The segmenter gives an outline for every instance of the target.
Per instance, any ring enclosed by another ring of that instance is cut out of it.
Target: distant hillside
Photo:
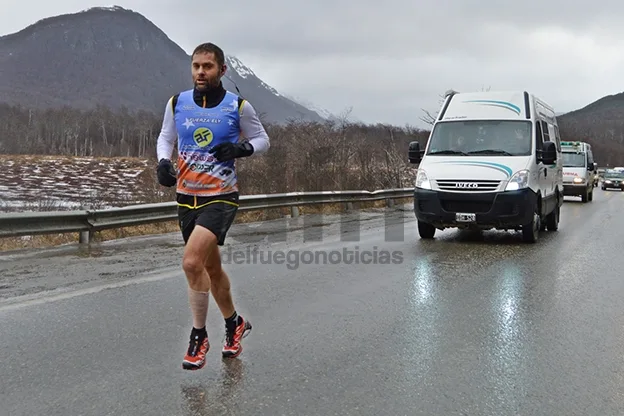
[[[601,166],[607,164],[611,166],[624,164],[624,92],[613,95],[606,96],[582,108],[557,117],[561,132],[562,140],[583,140],[592,144],[597,162]]]
[[[617,124],[624,124],[624,91],[617,94],[606,96],[580,109],[566,113],[558,117],[558,121],[563,121],[571,125],[581,123],[583,124],[596,122],[596,116],[602,121],[614,122]]]
[[[94,108],[99,103],[116,110],[124,106],[132,110],[144,110],[161,113],[168,98],[181,90],[192,88],[190,73],[190,56],[155,25],[139,13],[116,6],[109,8],[93,8],[82,12],[52,17],[42,20],[16,33],[0,37],[0,101],[30,107],[46,108],[65,106]],[[232,56],[227,56],[228,77],[237,84],[241,94],[251,102],[268,122],[281,123],[291,118],[318,121],[324,120],[318,113],[280,94],[261,80],[239,60]],[[233,92],[237,92],[231,81],[224,77],[224,87]]]

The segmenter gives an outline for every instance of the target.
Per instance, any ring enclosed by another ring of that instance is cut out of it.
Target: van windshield
[[[485,120],[470,120],[468,121],[456,121],[442,122],[435,125],[427,154],[432,155],[468,156],[475,155],[526,156],[531,155],[532,146],[531,121]]]
[[[567,152],[562,152],[562,167],[578,167],[585,168],[585,153]]]

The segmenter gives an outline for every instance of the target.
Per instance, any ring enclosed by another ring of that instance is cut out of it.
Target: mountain
[[[141,14],[118,6],[93,8],[76,13],[46,18],[16,33],[0,37],[0,100],[12,104],[42,108],[63,106],[92,108],[99,103],[115,109],[125,106],[132,110],[144,110],[162,113],[169,97],[178,92],[193,87],[190,72],[190,56],[161,30]],[[236,85],[241,95],[250,101],[267,122],[282,123],[291,118],[318,121],[324,120],[318,113],[283,96],[256,76],[253,72],[234,56],[226,56],[228,71],[223,79],[224,87],[237,94]]]
[[[612,121],[623,119],[624,113],[624,92],[606,96],[595,101],[580,109],[568,112],[558,117],[558,120],[566,120],[576,122],[583,120],[586,122],[590,122],[592,117],[606,118]]]
[[[322,108],[315,104],[310,101],[300,97],[293,96],[288,94],[284,94],[285,97],[292,101],[300,104],[309,109],[314,111],[325,119],[332,119],[336,116],[326,109]]]
[[[306,99],[289,95],[284,95],[289,99],[300,104],[322,116],[325,120],[332,121],[342,121],[346,118],[347,122],[365,124],[362,120],[355,117],[351,114],[351,108],[345,108],[341,113],[335,114],[331,112],[326,109],[319,106]]]
[[[581,140],[589,142],[592,146],[596,160],[600,166],[608,164],[611,166],[624,164],[624,91],[616,94],[603,97],[580,109],[566,113],[557,117],[562,140]]]

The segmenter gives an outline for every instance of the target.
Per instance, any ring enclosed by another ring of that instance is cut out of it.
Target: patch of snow
[[[99,11],[109,11],[113,12],[120,11],[128,11],[122,7],[117,5],[112,5],[114,6],[101,6],[84,9],[80,12]]]
[[[281,96],[276,89],[267,84],[258,78],[252,69],[243,64],[239,59],[233,56],[227,56],[226,61],[227,65],[235,70],[235,71],[241,78],[246,79],[249,77],[255,77],[260,82],[261,86],[268,90],[269,92],[278,97]]]
[[[139,159],[107,159],[103,161],[97,158],[50,157],[42,156],[0,155],[0,164],[5,167],[5,174],[0,176],[0,211],[30,211],[74,209],[81,206],[90,205],[98,208],[105,207],[120,206],[152,200],[159,190],[145,185],[140,176],[148,167],[148,161]]]
[[[277,91],[277,90],[265,83],[266,82],[260,81],[261,85],[266,89],[270,91],[270,92],[276,96],[280,97],[281,96]]]
[[[233,56],[227,56],[226,61],[227,65],[235,70],[240,77],[245,79],[251,76],[256,76],[254,72],[249,68],[242,63],[239,59]]]

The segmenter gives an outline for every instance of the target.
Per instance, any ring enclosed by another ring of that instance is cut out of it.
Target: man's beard
[[[215,78],[198,78],[196,82],[195,83],[195,88],[201,91],[210,90],[208,89],[213,89],[219,86],[220,81],[218,77],[213,77]],[[197,81],[201,81],[199,80],[204,81],[204,85],[199,85]]]

